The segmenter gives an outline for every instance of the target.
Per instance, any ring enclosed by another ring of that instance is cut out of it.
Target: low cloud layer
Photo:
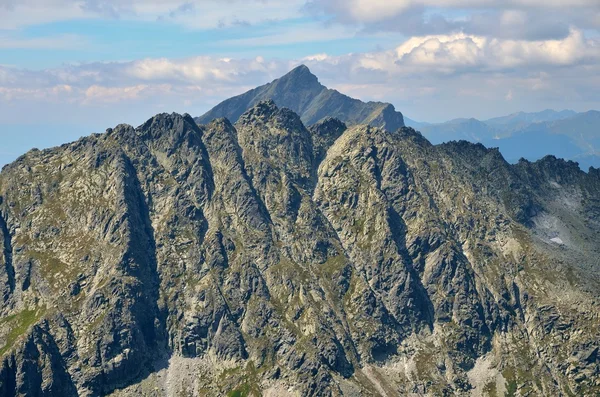
[[[334,56],[319,54],[301,59],[285,60],[256,58],[248,59],[235,59],[207,56],[173,60],[164,58],[146,59],[128,62],[96,63],[64,66],[59,68],[35,71],[0,66],[0,118],[11,117],[11,108],[34,102],[90,109],[101,106],[119,108],[144,104],[150,100],[168,110],[186,111],[198,115],[219,101],[280,76],[297,64],[305,63],[328,85],[358,97],[391,101],[401,110],[410,114],[420,114],[416,107],[429,103],[434,106],[442,101],[464,100],[463,113],[477,116],[478,109],[485,105],[495,114],[502,114],[497,102],[509,102],[504,105],[507,111],[514,100],[518,106],[527,101],[551,107],[554,101],[562,100],[560,106],[598,102],[600,47],[598,39],[586,38],[579,30],[571,30],[565,39],[536,41],[497,39],[464,34],[411,37],[392,50]],[[431,118],[444,117],[443,112]]]

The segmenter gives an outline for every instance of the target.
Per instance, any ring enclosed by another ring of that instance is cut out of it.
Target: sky
[[[409,118],[420,121],[439,122],[460,117],[490,118],[518,111],[538,111],[549,108],[582,111],[600,108],[600,0],[190,0],[0,0],[0,166],[33,147],[41,148],[60,144],[123,123],[138,125],[158,112],[177,112],[199,116],[220,101],[277,78],[300,64],[306,64],[324,85],[360,99],[388,101]]]

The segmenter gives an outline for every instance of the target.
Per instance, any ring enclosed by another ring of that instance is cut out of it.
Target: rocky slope
[[[2,170],[0,177],[0,347],[0,395],[5,396],[164,396],[230,395],[301,396],[507,395],[594,396],[600,393],[599,327],[600,283],[600,170],[583,173],[575,164],[549,157],[535,163],[508,164],[497,151],[463,141],[434,146],[410,127],[391,132],[365,125],[350,128],[330,117],[306,129],[299,116],[268,101],[247,110],[234,125],[222,118],[199,127],[189,115],[159,114],[136,129],[125,124],[56,149],[30,152]]]
[[[364,102],[349,97],[336,91],[323,86],[304,64],[297,67],[284,76],[268,84],[256,88],[238,96],[228,99],[224,101],[196,120],[200,124],[207,124],[215,119],[225,117],[234,123],[246,111],[260,102],[267,100],[273,100],[279,107],[286,107],[297,113],[305,125],[312,125],[328,117],[334,117],[349,125],[366,124],[394,131],[404,126],[403,114],[395,110],[394,106],[388,103],[376,102]]]

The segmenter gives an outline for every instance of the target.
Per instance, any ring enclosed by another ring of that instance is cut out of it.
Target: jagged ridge
[[[550,157],[535,163],[507,164],[497,150],[462,142],[433,146],[413,129],[405,128],[393,133],[367,126],[346,127],[339,120],[327,119],[307,129],[296,114],[271,102],[262,102],[242,115],[235,125],[222,118],[200,127],[188,116],[160,114],[136,129],[125,125],[53,150],[31,152],[3,170],[0,179],[3,255],[0,279],[4,282],[0,337],[6,343],[0,375],[0,395],[97,395],[184,394],[271,393],[277,395],[405,395],[413,392],[430,395],[470,395],[471,389],[513,393],[517,386],[541,395],[597,393],[598,268],[593,259],[598,257],[600,177],[598,172],[583,173],[577,167]],[[547,231],[548,218],[563,225],[560,246]]]

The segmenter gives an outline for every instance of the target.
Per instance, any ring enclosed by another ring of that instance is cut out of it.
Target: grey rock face
[[[316,76],[312,74],[306,66],[302,65],[297,67],[284,76],[270,83],[254,89],[235,97],[226,100],[195,120],[200,124],[207,124],[218,118],[227,118],[233,122],[237,121],[242,114],[262,101],[273,100],[278,107],[287,107],[299,115],[303,123],[311,125],[330,117],[336,118],[349,125],[367,124],[393,131],[405,126],[402,114],[395,110],[394,106],[388,103],[376,102],[364,102],[347,96],[320,84]]]
[[[464,142],[434,146],[409,127],[392,132],[366,125],[349,127],[332,117],[306,128],[298,114],[263,101],[242,114],[234,125],[222,118],[199,127],[190,116],[159,114],[138,128],[124,125],[52,150],[29,152],[0,173],[0,291],[3,303],[0,309],[0,395],[94,396],[301,395],[595,395],[599,392],[598,315],[600,204],[600,177],[555,158],[509,165],[497,151]]]

